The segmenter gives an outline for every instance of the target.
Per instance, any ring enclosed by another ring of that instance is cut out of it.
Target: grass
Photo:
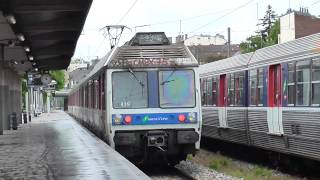
[[[210,151],[210,154],[198,155],[194,157],[190,156],[187,157],[188,160],[191,161],[202,164],[212,169],[234,177],[242,178],[245,180],[286,180],[293,179],[289,177],[282,175],[273,175],[272,170],[269,169],[265,167],[257,165],[244,165],[229,158],[220,154],[219,152],[217,153],[211,153]]]

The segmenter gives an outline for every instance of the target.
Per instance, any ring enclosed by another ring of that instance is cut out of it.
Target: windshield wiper
[[[170,82],[175,81],[175,79],[169,80],[174,73],[175,73],[176,69],[175,68],[167,78],[166,80],[161,82],[161,85],[165,85],[165,84]]]
[[[138,79],[134,72],[133,72],[131,68],[128,68],[128,69],[130,73],[141,86],[143,88],[145,85],[142,81]]]
[[[170,82],[175,81],[174,79],[170,80],[167,80],[162,82],[161,85],[163,85]]]

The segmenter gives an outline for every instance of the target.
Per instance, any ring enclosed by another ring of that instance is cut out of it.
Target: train
[[[123,45],[113,47],[110,52],[97,63],[89,74],[73,88],[68,97],[68,113],[74,117],[109,144],[113,148],[125,157],[136,164],[149,164],[163,161],[170,165],[174,165],[186,159],[188,154],[195,154],[200,148],[201,130],[202,126],[199,68],[198,62],[186,46],[182,44],[171,44],[164,32],[139,32],[129,41]]]
[[[207,138],[264,149],[273,152],[320,161],[320,32],[288,42],[263,48],[250,53],[233,56],[226,59],[201,65],[200,70],[201,91],[203,124],[202,125],[202,136]]]

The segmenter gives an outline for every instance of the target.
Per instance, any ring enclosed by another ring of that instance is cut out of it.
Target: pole
[[[228,27],[228,57],[231,57],[231,40],[230,37],[231,39],[230,35],[231,37],[230,32],[230,27]]]
[[[5,90],[4,87],[5,86],[4,81],[5,77],[4,76],[4,68],[3,70],[4,62],[4,45],[0,44],[0,55],[1,59],[0,66],[0,135],[3,135],[3,122],[6,118],[5,106],[5,102],[4,95],[5,97],[4,90]]]

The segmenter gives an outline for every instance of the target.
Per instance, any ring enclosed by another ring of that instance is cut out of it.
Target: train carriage
[[[201,121],[201,110],[200,87],[198,69],[198,63],[187,48],[182,44],[171,45],[164,33],[137,33],[132,39],[123,46],[113,48],[111,52],[99,62],[92,71],[70,94],[69,112],[83,122],[95,132],[99,133],[110,145],[126,157],[135,162],[144,162],[150,160],[156,162],[165,159],[173,165],[186,158],[187,154],[194,154],[200,147]]]
[[[315,34],[285,43],[261,49],[253,53],[233,57],[223,60],[200,66],[201,88],[202,92],[203,130],[203,136],[254,146],[278,152],[286,153],[313,159],[320,160],[320,61],[320,34]]]

